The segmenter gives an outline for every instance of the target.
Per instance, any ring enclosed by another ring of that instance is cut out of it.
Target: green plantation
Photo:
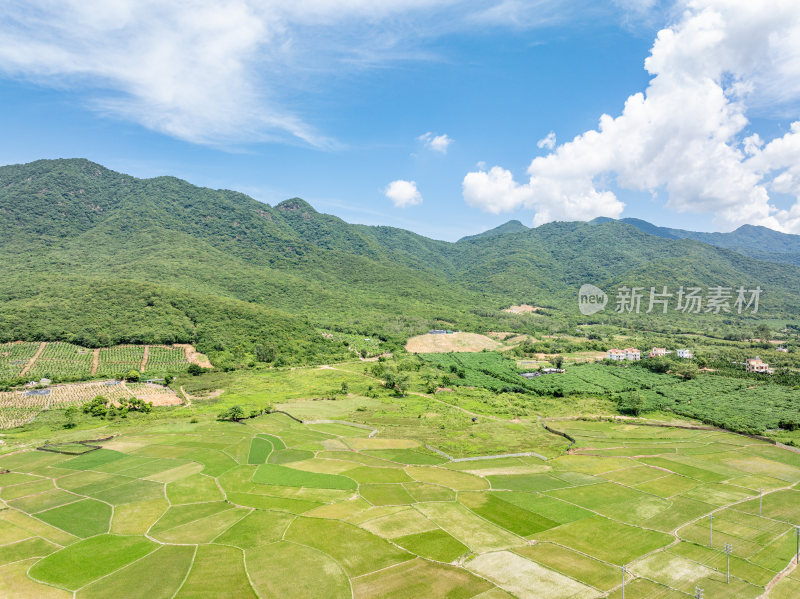
[[[322,402],[299,399],[286,403],[287,414],[261,415],[238,422],[218,422],[199,411],[128,424],[96,450],[78,456],[31,450],[0,456],[0,591],[0,595],[25,598],[52,597],[334,597],[615,597],[621,594],[622,566],[627,567],[626,593],[640,597],[680,596],[700,586],[711,596],[758,597],[795,555],[794,526],[800,522],[800,456],[760,441],[713,430],[569,420],[551,421],[550,425],[576,440],[569,453],[554,446],[531,437],[528,451],[550,454],[452,461],[431,450],[446,437],[431,438],[432,445],[398,435],[391,426],[368,429],[346,421],[301,423],[289,416],[318,407],[321,418],[328,410]],[[732,545],[730,584],[726,583],[725,542]],[[709,544],[709,514],[714,514],[714,540]]]
[[[25,342],[0,343],[0,385],[18,383],[45,378],[55,382],[84,380],[92,378],[104,378],[123,377],[132,371],[140,372],[145,376],[161,376],[185,371],[190,364],[185,347],[137,345],[126,345],[104,348],[92,349],[62,342],[29,343]]]
[[[569,366],[564,373],[545,375],[528,380],[521,377],[520,371],[512,360],[496,352],[484,352],[475,354],[423,354],[420,358],[428,369],[427,379],[456,390],[453,394],[441,394],[442,400],[460,404],[466,399],[470,408],[480,413],[519,415],[541,408],[544,399],[567,397],[579,401],[602,399],[613,402],[621,412],[631,412],[635,400],[635,414],[651,412],[668,412],[738,432],[762,434],[779,429],[787,423],[800,422],[800,394],[792,378],[785,384],[778,384],[774,379],[746,377],[739,371],[700,374],[690,379],[670,373],[656,373],[639,364],[577,364]],[[482,395],[471,388],[484,389],[492,393]]]

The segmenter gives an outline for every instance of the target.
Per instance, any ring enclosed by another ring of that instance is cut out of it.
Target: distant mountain
[[[474,240],[480,238],[488,238],[511,233],[516,233],[529,230],[529,228],[517,220],[511,220],[499,226],[481,233],[461,238],[459,241],[463,241]]]
[[[139,179],[112,171],[84,159],[46,160],[0,168],[0,264],[4,265],[0,294],[0,340],[66,340],[93,347],[123,342],[142,343],[194,342],[220,364],[246,363],[256,344],[273,345],[282,360],[291,363],[341,358],[347,350],[319,334],[317,327],[362,333],[399,343],[408,335],[434,326],[478,330],[530,330],[550,324],[586,321],[576,310],[575,291],[586,282],[611,291],[620,285],[758,285],[769,291],[763,298],[762,313],[780,317],[800,312],[796,291],[800,268],[787,264],[772,264],[691,239],[658,236],[625,222],[553,223],[530,229],[516,221],[454,243],[433,240],[402,229],[349,224],[334,216],[322,214],[298,197],[270,206],[237,192],[201,188],[172,177]],[[502,307],[523,302],[549,308],[544,316],[518,316],[501,312]],[[672,315],[659,326],[681,326],[681,314]],[[611,312],[603,320],[621,319]]]
[[[800,265],[800,235],[786,234],[761,226],[743,225],[734,231],[728,233],[708,232],[697,232],[656,226],[646,221],[633,218],[624,218],[619,221],[631,225],[649,234],[667,239],[692,239],[715,246],[729,249],[762,260]],[[614,219],[599,218],[592,222],[607,222]]]

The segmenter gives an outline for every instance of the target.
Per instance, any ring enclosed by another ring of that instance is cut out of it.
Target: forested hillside
[[[321,337],[314,327],[338,329],[397,341],[431,326],[489,330],[522,330],[582,319],[575,302],[577,287],[587,282],[609,289],[623,283],[641,285],[759,285],[765,289],[761,313],[783,318],[797,312],[798,267],[762,262],[696,241],[663,239],[621,222],[553,223],[530,230],[517,222],[455,243],[432,240],[398,228],[351,225],[334,216],[320,214],[301,199],[291,199],[272,207],[235,192],[200,188],[175,178],[136,179],[82,159],[43,161],[0,168],[0,255],[4,284],[0,290],[0,340],[64,340],[87,346],[133,343],[192,342],[214,358],[237,362],[257,344],[271,344],[284,362],[304,362],[342,355],[342,345]],[[547,308],[537,319],[501,312],[503,307],[524,301]]]

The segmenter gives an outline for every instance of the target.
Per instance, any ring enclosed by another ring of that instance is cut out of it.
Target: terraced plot
[[[238,423],[198,422],[120,434],[100,450],[76,456],[29,451],[0,457],[0,519],[0,596],[101,598],[234,597],[455,597],[491,599],[506,597],[618,597],[623,564],[627,569],[626,597],[684,597],[700,585],[710,597],[758,597],[795,554],[794,527],[800,520],[800,459],[760,442],[712,432],[585,422],[561,423],[577,441],[575,454],[548,460],[521,458],[448,463],[410,440],[365,438],[363,429],[341,425],[301,425],[275,413]],[[797,578],[788,578],[775,587],[775,597],[789,597]],[[731,585],[726,585],[724,543],[732,544]],[[714,512],[714,542],[709,546],[709,514]],[[609,455],[584,455],[602,443]],[[766,489],[759,506],[758,489]]]

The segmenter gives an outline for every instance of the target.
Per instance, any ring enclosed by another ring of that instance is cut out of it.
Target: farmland
[[[236,423],[216,422],[202,409],[154,426],[124,428],[101,449],[78,456],[28,451],[0,457],[0,532],[0,596],[47,597],[276,597],[587,597],[620,596],[621,565],[627,566],[626,592],[639,597],[681,596],[700,585],[710,597],[758,597],[794,555],[793,525],[800,523],[800,456],[759,441],[717,431],[570,420],[550,423],[576,440],[571,453],[554,452],[549,459],[519,457],[453,462],[428,451],[421,442],[381,430],[369,439],[364,429],[345,424],[301,424],[282,414],[262,415]],[[725,542],[733,545],[730,586],[725,582]],[[714,513],[714,542],[708,546],[708,515]],[[528,449],[545,451],[534,436]]]
[[[616,403],[634,394],[641,397],[643,412],[666,411],[734,431],[761,434],[778,428],[781,421],[800,421],[800,396],[796,388],[764,380],[757,380],[704,373],[688,381],[676,375],[655,373],[637,365],[582,364],[569,366],[565,373],[542,376],[528,380],[522,378],[513,361],[497,353],[486,352],[474,354],[425,354],[421,356],[426,366],[433,368],[442,386],[482,388],[495,393],[506,393],[512,403],[517,396],[523,412],[525,404],[536,404],[524,396],[560,398],[566,396],[604,398]],[[489,413],[496,413],[499,407],[486,399]],[[508,412],[518,413],[519,408]]]
[[[182,402],[173,391],[160,385],[149,383],[128,383],[113,380],[96,382],[55,385],[46,388],[0,392],[0,429],[6,429],[21,425],[33,419],[43,410],[60,409],[73,405],[79,405],[92,400],[96,396],[101,395],[109,401],[117,404],[123,399],[139,399],[159,405],[175,405]]]
[[[154,376],[185,371],[191,361],[196,361],[194,349],[189,346],[176,347],[158,346],[124,345],[94,350],[63,342],[33,343],[0,343],[0,384],[47,378],[57,382],[101,378],[119,377],[133,370],[139,371],[146,375]]]

